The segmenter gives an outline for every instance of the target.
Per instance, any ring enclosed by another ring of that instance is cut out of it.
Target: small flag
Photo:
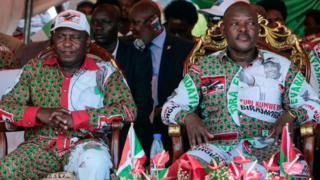
[[[284,170],[283,163],[286,162],[290,162],[294,160],[296,158],[297,154],[296,150],[294,149],[294,145],[290,137],[289,132],[288,124],[285,124],[287,125],[283,127],[281,140],[280,151],[280,161],[279,159],[280,165],[280,171],[282,175],[284,175],[286,174]]]
[[[131,171],[132,170],[134,165],[137,164],[143,165],[147,157],[146,156],[144,151],[137,137],[133,127],[133,123],[132,123],[127,136],[122,154],[116,175],[120,177],[126,177],[132,180],[132,176]],[[137,161],[141,162],[137,163]]]

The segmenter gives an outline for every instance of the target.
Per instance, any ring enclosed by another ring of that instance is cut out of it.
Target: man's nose
[[[245,32],[247,29],[247,27],[245,23],[239,23],[239,29],[237,29],[241,32]]]
[[[63,42],[63,46],[66,47],[67,47],[71,46],[72,42],[71,43],[71,38],[70,37],[66,37]]]

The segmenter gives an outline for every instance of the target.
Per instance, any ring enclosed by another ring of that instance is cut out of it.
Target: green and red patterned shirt
[[[15,69],[20,67],[19,64],[16,59],[14,54],[7,46],[0,44],[0,69]]]
[[[56,58],[52,57],[43,59],[37,58],[30,60],[23,68],[13,88],[8,89],[6,94],[1,98],[0,107],[0,117],[5,121],[13,124],[17,126],[22,126],[26,128],[26,132],[25,137],[27,141],[36,139],[40,137],[49,140],[59,140],[60,143],[56,142],[57,148],[61,150],[69,147],[65,145],[66,140],[70,140],[75,137],[79,139],[86,137],[96,132],[100,132],[115,119],[119,119],[130,122],[134,120],[136,115],[136,106],[126,82],[122,75],[112,64],[112,63],[86,56],[85,60],[79,71],[72,76],[67,76],[63,74]],[[36,116],[37,111],[40,107],[53,108],[67,108],[71,113],[73,121],[73,129],[70,129],[65,132],[60,132],[37,121]],[[63,145],[58,148],[58,144]]]
[[[253,146],[262,147],[272,142],[266,138],[272,125],[282,113],[285,110],[291,110],[297,117],[299,123],[310,121],[320,122],[320,118],[319,114],[320,108],[318,97],[295,66],[288,59],[265,50],[259,50],[258,57],[247,67],[243,68],[227,56],[226,49],[215,53],[192,65],[188,73],[180,83],[178,87],[164,105],[162,111],[162,119],[165,124],[174,124],[178,123],[183,124],[186,116],[190,113],[195,111],[200,112],[200,116],[203,120],[210,133],[215,134],[214,143],[224,146],[234,146],[244,139],[249,140]]]

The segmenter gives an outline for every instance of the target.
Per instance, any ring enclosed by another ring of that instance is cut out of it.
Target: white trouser
[[[105,144],[94,141],[88,141],[90,142],[81,143],[77,145],[75,149],[71,152],[68,164],[64,168],[65,171],[70,172],[74,172],[78,180],[103,180],[110,179],[110,169],[112,168],[112,164],[110,155],[108,151],[108,147]]]

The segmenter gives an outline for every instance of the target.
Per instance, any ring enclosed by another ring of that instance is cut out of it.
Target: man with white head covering
[[[10,154],[0,161],[0,177],[6,179],[39,179],[50,173],[64,170],[75,173],[78,179],[93,179],[97,180],[110,179],[110,169],[112,165],[107,145],[96,136],[100,133],[105,133],[105,130],[113,119],[133,121],[136,113],[136,108],[126,82],[120,72],[109,62],[87,56],[87,50],[89,43],[90,28],[85,15],[77,11],[69,10],[61,13],[56,17],[54,26],[52,30],[52,53],[47,53],[29,61],[23,68],[15,85],[2,97],[0,105],[0,114],[1,120],[14,125],[25,127],[25,142]]]
[[[207,16],[208,24],[209,27],[216,22],[222,20],[223,15],[227,8],[231,6],[233,4],[237,2],[243,2],[250,3],[249,0],[217,0],[215,4],[213,4],[211,8],[208,8],[199,10],[199,12],[200,12]]]

